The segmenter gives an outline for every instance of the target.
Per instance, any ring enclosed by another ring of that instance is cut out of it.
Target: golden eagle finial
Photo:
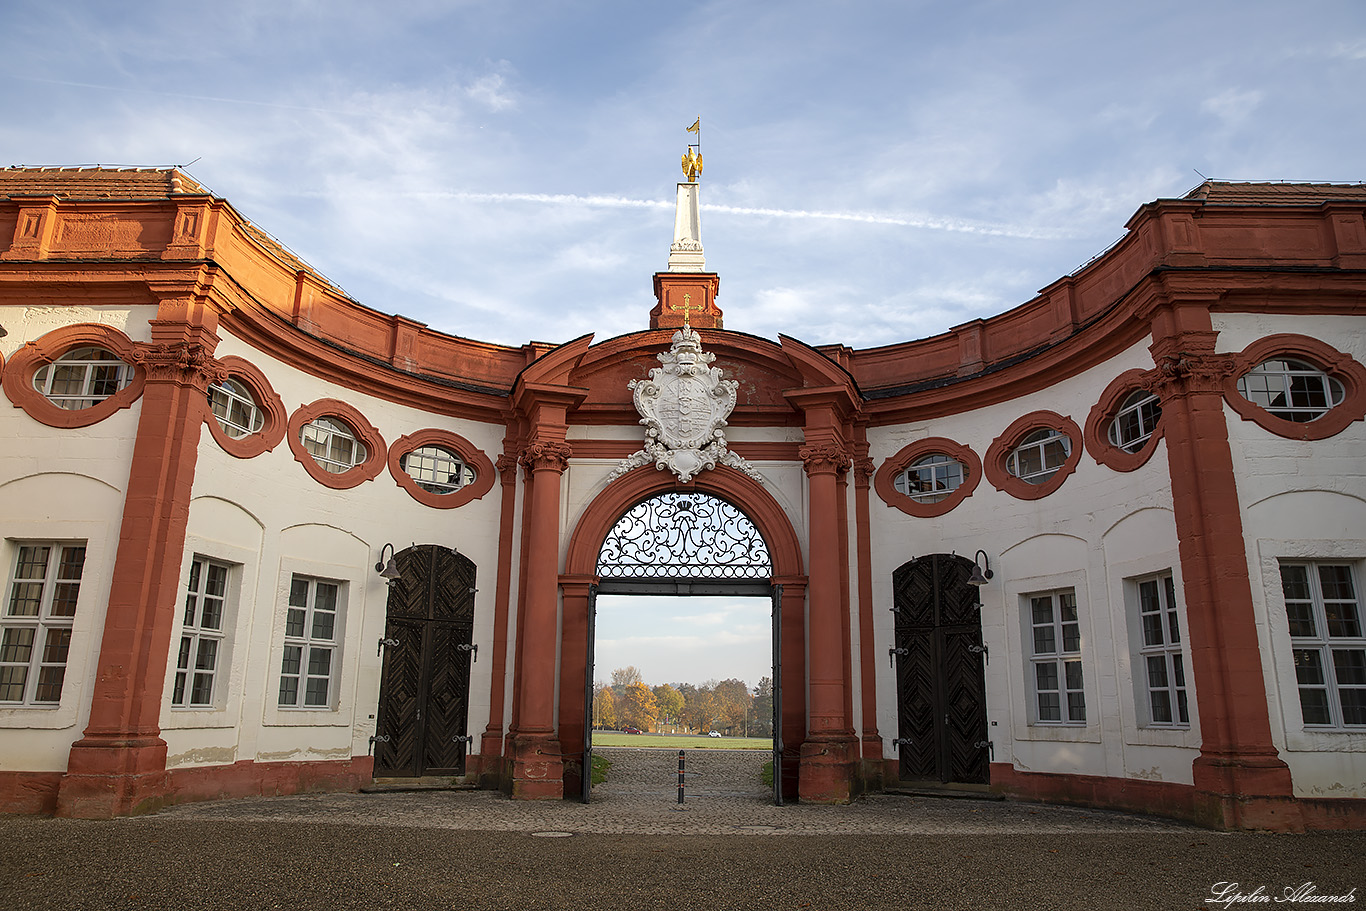
[[[682,170],[688,182],[695,182],[703,169],[703,161],[700,151],[700,116],[693,124],[687,128],[687,132],[697,134],[698,142],[690,145],[682,158]]]

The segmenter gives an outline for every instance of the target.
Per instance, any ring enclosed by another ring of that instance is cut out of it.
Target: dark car
[[[640,734],[643,732],[639,729],[634,727],[628,726],[623,729],[624,733],[631,734]]]

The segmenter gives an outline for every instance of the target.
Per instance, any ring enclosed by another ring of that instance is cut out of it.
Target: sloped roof
[[[54,196],[72,199],[141,199],[166,198],[174,194],[209,194],[208,190],[177,168],[29,167],[11,166],[0,170],[0,197],[25,196]]]
[[[1207,180],[1189,192],[1184,198],[1203,200],[1211,204],[1240,205],[1313,205],[1333,200],[1366,201],[1366,183],[1345,184],[1269,182],[1232,182]]]

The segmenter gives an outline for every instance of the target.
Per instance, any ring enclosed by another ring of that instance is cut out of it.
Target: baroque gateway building
[[[18,812],[111,817],[185,801],[367,785],[373,778],[449,776],[531,799],[578,796],[586,753],[596,592],[761,594],[772,598],[780,748],[776,799],[838,803],[898,781],[984,787],[1018,798],[1140,810],[1225,828],[1360,828],[1366,818],[1366,427],[1366,186],[1205,183],[1187,196],[1142,205],[1114,248],[1011,311],[926,339],[863,351],[726,332],[700,242],[695,172],[683,183],[668,270],[655,274],[649,329],[617,338],[505,347],[453,337],[361,306],[179,170],[11,169],[0,172],[0,520],[0,807]]]

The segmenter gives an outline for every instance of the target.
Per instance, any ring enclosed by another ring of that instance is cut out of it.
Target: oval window
[[[327,417],[320,417],[302,426],[300,440],[304,448],[317,464],[326,471],[341,474],[366,461],[368,450],[348,425],[338,419]]]
[[[67,410],[78,410],[88,408],[108,398],[129,384],[133,377],[134,369],[112,352],[99,347],[82,347],[66,352],[51,363],[43,366],[34,373],[34,388],[57,407]]]
[[[1042,428],[1027,435],[1008,457],[1006,467],[1010,474],[1029,483],[1039,485],[1048,481],[1066,462],[1072,451],[1072,442],[1068,436],[1053,428]]]
[[[1245,398],[1275,416],[1295,423],[1307,423],[1320,417],[1344,400],[1345,391],[1342,383],[1311,364],[1288,358],[1272,358],[1256,365],[1237,380],[1237,390]]]
[[[211,409],[221,429],[230,437],[239,438],[261,431],[264,421],[264,417],[253,395],[246,385],[233,378],[229,378],[209,387],[209,401]]]
[[[1111,444],[1129,453],[1138,453],[1152,436],[1161,416],[1161,402],[1157,395],[1141,389],[1132,393],[1124,399],[1110,424],[1108,435]]]
[[[400,460],[400,468],[409,475],[420,488],[433,494],[448,494],[453,493],[474,482],[476,476],[474,470],[457,455],[444,447],[431,445],[421,447],[405,454]]]
[[[961,462],[943,453],[932,453],[917,460],[897,475],[894,481],[895,490],[919,503],[936,503],[944,499],[961,486],[968,477],[967,467]]]

